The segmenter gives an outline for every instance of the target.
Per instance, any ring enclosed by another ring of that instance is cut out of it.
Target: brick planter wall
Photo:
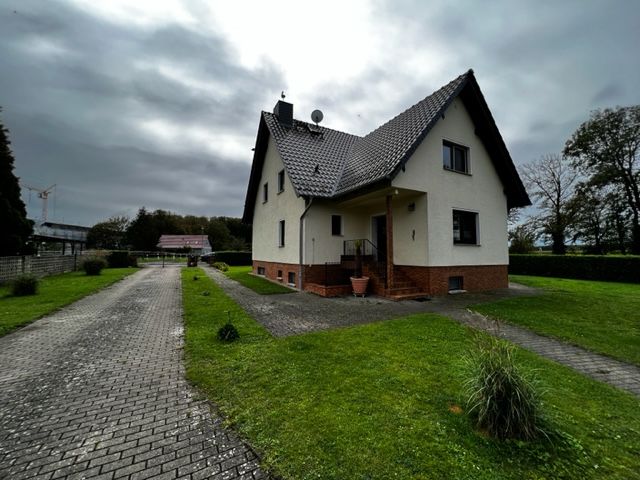
[[[508,287],[508,265],[468,266],[432,267],[406,266],[402,266],[396,265],[396,269],[400,270],[410,278],[416,285],[432,295],[444,295],[448,293],[448,283],[449,277],[455,276],[459,276],[463,277],[463,288],[468,291],[478,291],[489,290]]]

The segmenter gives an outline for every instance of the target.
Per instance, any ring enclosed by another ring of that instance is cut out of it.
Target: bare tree
[[[590,119],[582,124],[567,142],[564,151],[564,155],[571,158],[572,164],[584,174],[589,176],[589,182],[595,186],[614,185],[621,189],[631,212],[631,223],[632,253],[640,255],[640,105],[626,107],[618,107],[614,109],[597,110],[593,112]]]
[[[568,234],[568,230],[572,223],[574,214],[574,209],[571,201],[578,178],[578,173],[558,154],[547,154],[537,160],[523,166],[521,172],[528,189],[532,196],[540,212],[535,218],[535,222],[541,234],[548,236],[552,239],[552,250],[554,254],[566,254],[565,240]]]

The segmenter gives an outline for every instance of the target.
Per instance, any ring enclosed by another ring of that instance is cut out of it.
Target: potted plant
[[[360,295],[364,297],[366,293],[369,277],[362,276],[362,240],[357,239],[354,243],[355,247],[355,268],[354,275],[350,278],[354,295],[355,296]]]

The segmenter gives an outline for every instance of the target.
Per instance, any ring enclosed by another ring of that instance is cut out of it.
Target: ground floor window
[[[478,245],[478,213],[458,210],[453,210],[453,244],[459,244]]]
[[[285,220],[281,220],[279,221],[278,234],[278,243],[279,247],[284,247],[285,245]]]
[[[278,270],[277,275],[277,279],[281,281],[283,277],[283,273],[282,270]]]
[[[342,234],[342,216],[340,215],[331,215],[331,227],[332,235],[335,236],[341,236]]]
[[[288,284],[294,286],[295,286],[295,273],[293,272],[288,272]]]
[[[265,268],[261,266],[258,266],[257,269],[257,274],[260,275],[264,276],[265,274]]]

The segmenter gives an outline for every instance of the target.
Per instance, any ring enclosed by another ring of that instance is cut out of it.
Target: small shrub
[[[239,333],[235,326],[232,323],[228,322],[220,328],[217,333],[217,336],[220,341],[229,342],[233,342],[239,338]]]
[[[111,251],[106,257],[109,268],[118,268],[137,267],[137,257],[132,255],[127,251],[115,250],[117,251]]]
[[[17,296],[22,296],[33,295],[37,293],[38,285],[38,279],[31,275],[22,275],[14,280],[11,285],[11,291],[12,295]]]
[[[208,291],[203,291],[202,294],[204,296],[210,296],[210,292]]]
[[[86,274],[87,275],[95,276],[100,275],[101,271],[107,266],[107,262],[101,258],[90,258],[83,261],[82,267]]]
[[[465,385],[468,396],[467,408],[477,427],[488,432],[491,436],[502,439],[510,439],[531,440],[544,433],[540,425],[539,401],[535,380],[519,371],[513,361],[513,346],[505,342],[492,337],[487,339],[479,339],[477,351],[471,353],[467,359],[471,374]]]
[[[223,272],[225,272],[229,270],[229,266],[227,263],[223,262],[215,262],[211,265],[215,268]]]
[[[194,275],[193,278],[194,281],[198,281],[199,280],[199,276],[198,275]]]

